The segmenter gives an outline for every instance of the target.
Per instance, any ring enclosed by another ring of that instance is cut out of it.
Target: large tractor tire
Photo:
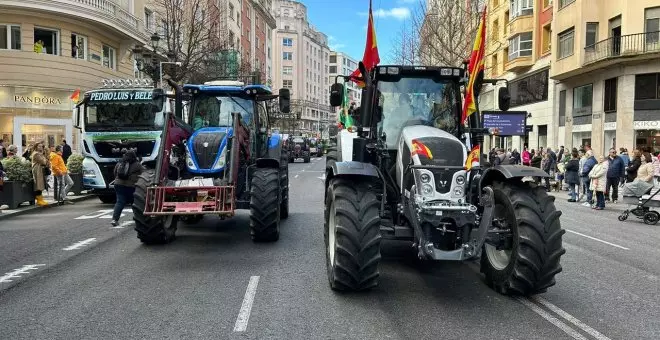
[[[305,157],[304,158],[304,163],[310,163],[310,157],[309,155]]]
[[[254,171],[251,184],[250,215],[250,231],[253,242],[273,242],[279,240],[280,212],[280,186],[279,169],[275,168],[259,168]]]
[[[562,237],[565,232],[561,227],[559,218],[562,212],[557,211],[554,202],[554,197],[548,195],[545,189],[529,183],[495,182],[492,186],[494,193],[495,214],[493,223],[502,228],[511,230],[513,237],[510,249],[497,250],[495,246],[488,244],[483,245],[481,260],[481,272],[485,274],[486,282],[495,290],[503,294],[526,296],[544,292],[555,283],[555,275],[562,271],[559,258],[565,253],[562,243]]]
[[[356,181],[333,177],[330,181],[326,194],[325,209],[324,237],[326,249],[326,259],[327,273],[330,286],[333,290],[344,291],[358,291],[370,289],[378,285],[379,273],[378,266],[381,258],[380,249],[381,242],[379,208],[380,202],[377,196],[378,189],[376,185],[365,181]]]
[[[97,196],[101,202],[105,204],[115,204],[116,202],[116,195],[114,194],[101,194]]]
[[[154,177],[155,171],[150,169],[143,172],[139,177],[135,185],[134,202],[132,206],[133,214],[137,236],[143,243],[148,245],[157,244],[165,244],[174,240],[177,228],[177,224],[178,220],[177,216],[152,217],[144,215],[146,203],[146,194],[147,188],[152,182]]]
[[[288,153],[287,149],[283,146],[280,162],[280,187],[282,192],[279,215],[281,220],[288,218],[289,210],[289,178],[288,157]]]
[[[337,162],[339,158],[338,152],[337,143],[336,139],[331,139],[328,145],[328,147],[326,157],[326,168],[332,166],[332,164]]]

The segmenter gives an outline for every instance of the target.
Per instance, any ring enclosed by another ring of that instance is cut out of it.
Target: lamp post
[[[162,65],[165,64],[173,64],[180,67],[183,64],[180,62],[162,62],[162,60],[159,64],[159,85],[162,89],[163,85],[163,78]]]
[[[150,44],[151,50],[147,49],[145,50],[143,46],[136,46],[133,50],[134,55],[136,56],[137,66],[139,70],[149,75],[153,81],[155,86],[157,80],[160,80],[159,86],[162,86],[162,64],[176,64],[181,67],[181,62],[172,62],[168,61],[164,62],[159,61],[159,50],[159,42],[162,38],[157,33],[153,33],[150,38]],[[174,53],[170,51],[166,53],[168,59],[174,59]]]

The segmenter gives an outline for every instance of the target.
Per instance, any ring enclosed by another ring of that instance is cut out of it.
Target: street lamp
[[[162,63],[176,63],[174,62],[159,62],[159,54],[159,44],[161,37],[157,33],[153,33],[150,38],[150,44],[151,50],[147,49],[144,49],[144,46],[137,46],[132,50],[136,58],[137,66],[139,70],[149,75],[155,84],[157,79],[161,79],[159,85],[162,86]],[[169,60],[174,59],[175,55],[170,51],[165,54]],[[180,65],[180,63],[176,65]]]
[[[180,67],[183,64],[180,62],[171,62],[167,61],[169,62],[160,62],[159,65],[159,81],[160,79],[159,85],[162,89],[163,85],[163,78],[162,65],[165,64],[173,64]]]

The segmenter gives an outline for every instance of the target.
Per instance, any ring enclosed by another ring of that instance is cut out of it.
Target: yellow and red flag
[[[484,74],[485,39],[486,39],[486,8],[485,6],[482,15],[477,32],[474,43],[469,62],[468,67],[469,78],[468,83],[465,89],[465,99],[463,104],[462,117],[461,121],[464,125],[470,115],[477,111],[474,90],[478,91],[481,89],[474,89],[474,85],[479,77],[483,78]]]
[[[472,149],[468,155],[465,166],[466,170],[470,170],[473,166],[473,163],[477,163],[480,162],[480,147],[481,146],[477,145],[472,148]]]
[[[417,155],[420,156],[424,156],[429,159],[433,159],[433,156],[430,149],[424,144],[421,142],[417,140],[412,140],[412,147],[411,156]]]
[[[73,102],[77,104],[79,102],[80,96],[80,89],[77,89],[70,97],[70,98]]]
[[[373,17],[372,10],[372,4],[370,0],[368,18],[367,33],[365,49],[362,61],[366,69],[370,71],[380,62],[378,50],[375,30]],[[360,87],[364,87],[364,82],[358,78],[362,77],[361,73],[358,68],[350,75],[351,81],[357,83]]]

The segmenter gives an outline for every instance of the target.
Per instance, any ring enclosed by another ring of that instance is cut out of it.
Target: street
[[[388,242],[384,244],[380,286],[370,292],[345,294],[332,292],[327,283],[323,238],[323,180],[324,158],[313,158],[311,163],[290,164],[290,217],[282,223],[280,241],[269,244],[252,243],[249,233],[247,213],[241,210],[236,218],[224,221],[209,216],[196,226],[180,223],[176,241],[164,246],[145,246],[140,243],[131,224],[131,208],[127,208],[120,227],[110,227],[110,207],[92,199],[69,206],[46,209],[0,221],[0,339],[10,339],[338,339],[660,339],[660,226],[649,226],[632,217],[624,223],[616,220],[622,205],[600,212],[566,201],[566,193],[558,193],[556,203],[561,215],[566,253],[562,258],[563,272],[557,276],[557,284],[546,293],[528,299],[502,296],[485,285],[476,263],[420,263],[408,244]]]

